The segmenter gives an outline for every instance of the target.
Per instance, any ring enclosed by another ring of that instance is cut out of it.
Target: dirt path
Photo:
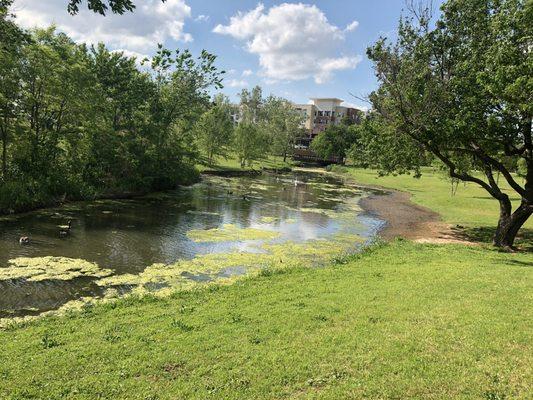
[[[380,188],[380,190],[384,190],[388,193],[384,195],[372,195],[362,199],[360,203],[362,208],[366,211],[386,221],[387,225],[379,234],[386,239],[391,239],[397,237],[402,237],[419,242],[428,243],[451,243],[474,244],[455,237],[451,229],[450,225],[442,221],[438,213],[415,204],[411,200],[411,195],[407,193],[389,189],[384,189]]]

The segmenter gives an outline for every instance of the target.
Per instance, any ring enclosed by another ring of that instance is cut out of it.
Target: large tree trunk
[[[524,201],[521,204],[515,211],[511,213],[511,206],[509,201],[504,201],[500,200],[500,217],[495,235],[494,236],[493,242],[495,246],[509,249],[513,249],[517,233],[533,212],[533,206]]]

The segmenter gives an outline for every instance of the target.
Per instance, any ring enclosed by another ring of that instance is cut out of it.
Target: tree
[[[330,125],[311,142],[311,148],[320,158],[328,159],[332,157],[337,157],[343,162],[352,146],[357,142],[357,136],[356,125],[350,125],[341,124],[337,125]]]
[[[228,147],[231,143],[233,130],[233,122],[231,116],[231,106],[227,97],[223,95],[215,97],[214,106],[204,113],[195,124],[195,134],[199,147],[207,156],[209,164],[212,164],[215,155],[223,156],[227,154]]]
[[[99,14],[104,15],[111,9],[112,13],[121,14],[125,13],[127,11],[132,12],[135,8],[135,3],[131,0],[87,0],[88,5],[88,9],[94,12]],[[77,14],[79,11],[79,5],[85,0],[69,0],[67,8],[69,13],[73,14]],[[160,1],[164,2],[167,0],[162,0]]]
[[[279,97],[269,96],[264,103],[264,110],[265,120],[264,127],[266,134],[270,139],[272,153],[278,155],[282,155],[284,163],[288,155],[293,148],[297,138],[302,135],[302,128],[303,118],[295,109],[293,104],[287,100]]]
[[[411,138],[405,135],[398,135],[394,129],[376,112],[371,112],[362,119],[360,124],[353,127],[355,139],[347,154],[348,158],[355,164],[365,168],[369,167],[378,169],[379,175],[385,175],[393,171],[402,174],[414,171],[414,177],[420,177],[420,165],[429,165],[429,160],[422,146],[413,143]]]
[[[239,95],[240,99],[240,110],[241,114],[245,115],[248,120],[253,123],[259,123],[263,122],[265,118],[264,113],[264,100],[262,96],[262,90],[260,86],[255,86],[250,93],[247,89],[243,89]]]
[[[266,144],[265,136],[260,128],[255,124],[247,120],[245,120],[236,127],[235,131],[234,148],[240,161],[241,168],[243,168],[247,165],[251,166],[253,162],[266,156],[265,148]]]
[[[432,19],[428,9],[411,7],[411,17],[401,20],[396,43],[381,39],[368,50],[368,56],[373,61],[380,86],[371,96],[372,103],[379,116],[393,134],[401,136],[403,146],[411,147],[410,154],[422,149],[432,154],[446,166],[452,178],[479,185],[500,203],[500,216],[494,236],[494,245],[512,249],[518,231],[533,212],[533,150],[532,129],[533,107],[533,23],[533,2],[525,0],[449,0],[442,7],[442,15],[432,28],[430,23]],[[512,170],[503,162],[506,156],[524,160],[526,172],[523,185],[516,180]],[[419,160],[396,158],[394,163],[384,166],[389,172],[414,167]],[[510,197],[497,181],[496,174],[501,174],[510,188],[521,200],[519,206],[513,211]],[[380,141],[385,148],[389,145],[385,141]]]
[[[2,146],[0,172],[0,213],[20,211],[57,203],[66,199],[89,199],[95,196],[167,189],[190,182],[198,176],[195,167],[197,154],[192,127],[210,104],[211,90],[221,88],[221,74],[215,66],[216,56],[204,51],[196,58],[188,51],[171,51],[160,46],[148,69],[139,69],[135,59],[110,51],[102,44],[95,46],[78,45],[65,34],[56,32],[54,28],[26,32],[18,28],[8,14],[9,0],[0,0],[0,141]]]
[[[9,178],[8,173],[8,149],[11,136],[13,135],[16,127],[14,126],[19,110],[20,97],[22,88],[21,87],[20,71],[22,67],[22,58],[21,54],[23,46],[28,42],[29,38],[12,20],[8,9],[14,0],[0,0],[0,140],[2,141],[1,160],[1,172],[2,180],[5,181]]]

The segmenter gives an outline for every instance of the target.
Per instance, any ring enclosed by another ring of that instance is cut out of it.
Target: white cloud
[[[246,49],[251,53],[258,55],[261,68],[260,74],[271,81],[287,81],[307,79],[312,77],[318,83],[323,83],[330,79],[335,71],[355,68],[361,60],[360,56],[339,54],[339,49],[345,39],[345,32],[336,26],[329,23],[323,12],[314,5],[284,3],[266,10],[264,5],[260,4],[254,9],[248,12],[238,12],[235,16],[231,17],[228,25],[216,25],[214,32],[231,36],[239,40],[246,41]]]
[[[134,12],[117,15],[110,13],[104,17],[93,12],[82,6],[78,15],[72,16],[66,12],[66,0],[17,0],[14,4],[13,10],[17,16],[17,22],[25,28],[46,27],[53,23],[61,30],[77,41],[93,44],[99,42],[103,42],[112,48],[117,48],[138,52],[147,52],[156,48],[157,43],[162,43],[169,39],[185,42],[192,42],[192,36],[184,31],[185,20],[191,17],[191,8],[182,0],[168,0],[164,2],[157,0],[146,0],[142,2],[137,2],[137,7]]]
[[[225,86],[233,88],[246,87],[248,86],[248,82],[244,80],[232,79],[225,84]]]
[[[137,65],[139,66],[143,66],[142,62],[146,59],[148,63],[150,63],[152,59],[149,55],[125,49],[119,49],[111,51],[114,53],[122,53],[124,57],[133,58],[134,56]],[[147,66],[150,65],[145,63],[144,66]]]
[[[202,14],[198,16],[194,19],[197,22],[205,22],[209,21],[210,17],[209,15],[204,15]]]
[[[345,31],[349,32],[353,31],[359,26],[359,22],[354,20],[354,21],[347,25],[345,29]]]
[[[247,77],[253,75],[253,71],[249,69],[246,69],[248,70],[244,70],[242,73],[242,76],[245,77]]]

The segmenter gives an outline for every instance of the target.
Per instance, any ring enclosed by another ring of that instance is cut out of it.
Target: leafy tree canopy
[[[533,2],[529,0],[448,0],[442,7],[442,14],[433,26],[429,9],[411,7],[411,15],[400,21],[397,41],[392,43],[383,38],[368,50],[368,56],[373,61],[380,86],[370,97],[380,124],[387,128],[377,131],[381,138],[372,143],[372,156],[396,146],[404,149],[403,154],[413,156],[391,158],[393,162],[383,162],[381,167],[389,172],[416,168],[423,158],[415,156],[418,150],[430,153],[446,166],[452,178],[480,185],[500,203],[501,214],[494,240],[496,246],[512,247],[518,230],[533,212],[533,150],[532,129],[533,107]],[[521,200],[519,206],[513,211],[509,195],[495,178],[500,173],[511,189]],[[522,159],[524,183],[518,182],[512,166]],[[509,158],[514,159],[515,163],[508,163]]]
[[[337,157],[342,160],[346,159],[347,154],[357,141],[357,125],[348,125],[344,123],[336,125],[330,125],[311,142],[311,148],[319,157],[326,159],[333,157]]]

